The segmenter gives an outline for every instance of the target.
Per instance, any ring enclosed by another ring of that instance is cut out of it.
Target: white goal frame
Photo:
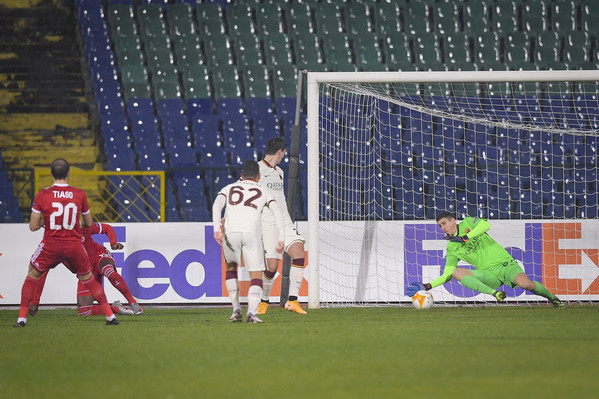
[[[308,72],[307,77],[307,134],[308,158],[307,162],[308,238],[307,248],[309,252],[309,285],[308,306],[312,309],[320,307],[320,292],[319,233],[319,137],[319,84],[324,83],[454,83],[501,82],[524,82],[591,81],[599,81],[599,71],[443,71],[439,72],[421,71],[413,72]]]

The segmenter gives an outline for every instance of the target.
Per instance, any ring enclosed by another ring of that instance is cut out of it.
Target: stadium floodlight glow
[[[307,78],[309,307],[409,302],[404,293],[405,284],[417,278],[426,280],[439,275],[445,242],[437,237],[441,230],[435,230],[435,215],[443,210],[453,211],[457,217],[474,216],[491,220],[491,235],[510,250],[531,277],[539,279],[554,279],[545,286],[564,291],[558,296],[573,300],[599,300],[599,293],[584,291],[593,283],[594,263],[584,261],[586,252],[578,253],[579,267],[565,268],[561,248],[547,254],[548,236],[542,230],[554,221],[555,240],[575,238],[568,233],[573,222],[584,242],[586,233],[597,242],[599,190],[598,170],[599,132],[598,71],[446,71],[440,72],[309,72]],[[483,297],[466,292],[455,282],[435,294],[436,302],[484,301]],[[516,302],[531,303],[539,298],[516,290],[511,293]],[[515,231],[514,242],[502,242],[506,230]],[[562,283],[569,278],[580,282]]]

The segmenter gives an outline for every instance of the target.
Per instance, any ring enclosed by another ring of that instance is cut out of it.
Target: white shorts
[[[282,259],[282,254],[277,252],[278,240],[279,235],[276,224],[275,222],[265,221],[263,218],[262,223],[262,228],[264,247],[266,258],[271,258]],[[291,220],[292,219],[285,218],[284,227],[285,225],[284,243],[285,241],[284,247],[285,253],[293,243],[298,242],[305,243],[305,239],[297,231],[295,225]]]
[[[223,245],[223,252],[226,263],[236,263],[239,267],[241,264],[241,259],[243,256],[244,264],[248,271],[265,271],[265,265],[264,250],[261,237],[252,233],[242,232],[236,233],[226,233]]]

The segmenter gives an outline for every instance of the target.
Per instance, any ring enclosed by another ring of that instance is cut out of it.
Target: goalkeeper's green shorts
[[[512,257],[503,263],[483,270],[472,270],[473,277],[481,281],[491,288],[495,289],[505,284],[513,288],[518,285],[513,281],[517,275],[524,272],[520,265]]]

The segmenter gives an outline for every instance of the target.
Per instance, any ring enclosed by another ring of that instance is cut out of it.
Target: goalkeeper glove
[[[414,296],[418,291],[423,290],[427,290],[427,288],[425,285],[425,284],[418,282],[414,282],[409,286],[407,287],[406,291],[409,296]]]
[[[467,235],[463,235],[465,236],[446,236],[446,239],[452,242],[463,243],[464,243],[470,240],[469,239]]]

